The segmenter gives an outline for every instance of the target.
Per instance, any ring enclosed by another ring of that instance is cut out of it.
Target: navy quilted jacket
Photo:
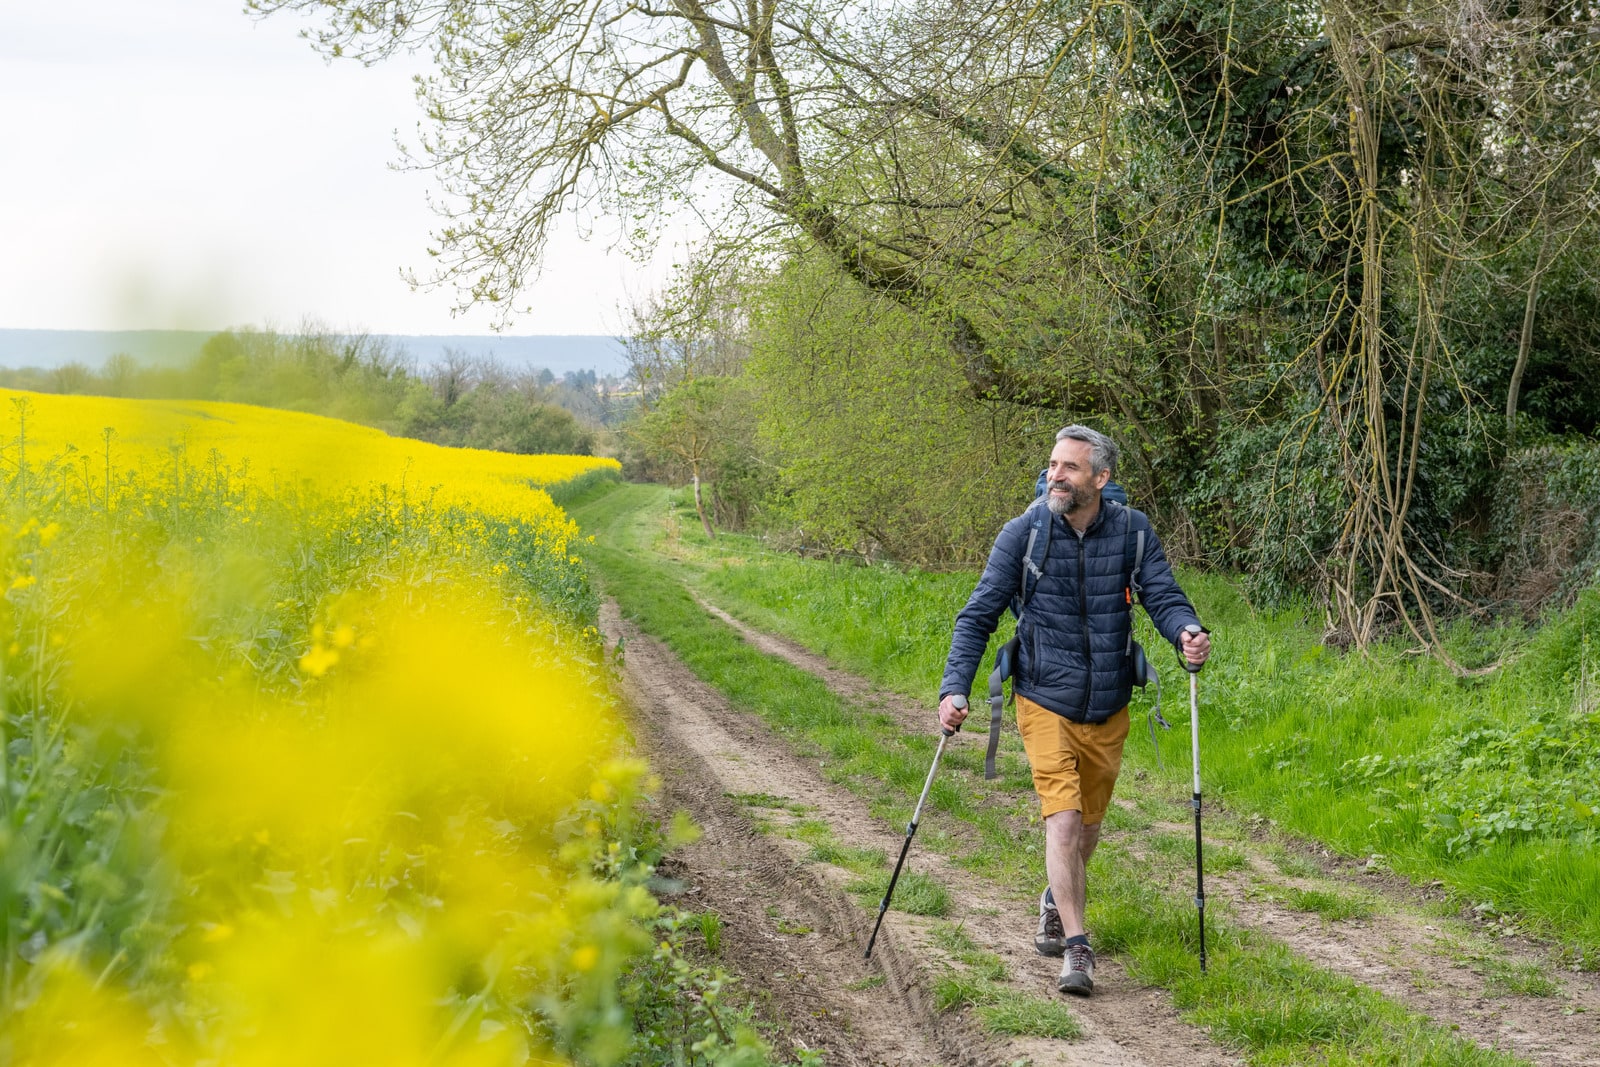
[[[1144,513],[1104,499],[1099,513],[1081,538],[1062,517],[1051,516],[1050,543],[1036,584],[1018,627],[1020,643],[1012,690],[1075,722],[1101,723],[1129,703],[1132,689],[1131,650],[1132,615],[1126,592],[1133,562],[1135,530],[1147,530],[1141,572],[1142,600],[1159,633],[1177,648],[1184,628],[1200,621],[1178,584]],[[968,694],[984,651],[1002,613],[1018,595],[1033,508],[1007,523],[997,538],[977,587],[957,617],[940,694]]]

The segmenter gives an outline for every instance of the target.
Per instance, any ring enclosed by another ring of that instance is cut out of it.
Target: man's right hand
[[[963,700],[961,707],[956,707],[954,695],[947,695],[941,701],[939,707],[939,721],[942,730],[949,732],[957,731],[970,711]]]

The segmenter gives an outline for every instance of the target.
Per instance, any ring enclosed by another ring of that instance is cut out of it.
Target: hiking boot
[[[1088,945],[1078,944],[1067,947],[1065,964],[1058,982],[1058,989],[1062,992],[1087,997],[1093,990],[1094,952]]]
[[[1048,887],[1041,895],[1039,907],[1039,924],[1035,939],[1035,946],[1038,953],[1048,957],[1061,957],[1066,949],[1066,937],[1061,919]]]

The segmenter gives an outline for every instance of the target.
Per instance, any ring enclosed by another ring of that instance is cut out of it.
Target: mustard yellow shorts
[[[1075,723],[1020,695],[1015,700],[1018,723],[1045,818],[1063,810],[1080,810],[1084,826],[1099,824],[1107,810],[1119,772],[1130,720],[1128,708],[1123,708],[1102,724]]]

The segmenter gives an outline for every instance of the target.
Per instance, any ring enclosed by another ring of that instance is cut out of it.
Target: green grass
[[[1082,1036],[1082,1028],[1062,1000],[1037,997],[1002,987],[972,973],[952,972],[939,977],[934,984],[934,1003],[937,1010],[945,1012],[971,1007],[986,1030],[992,1033],[1011,1036],[1032,1036],[1062,1039],[1074,1039]]]
[[[821,820],[806,819],[789,829],[789,835],[812,846],[807,858],[814,861],[828,863],[851,872],[858,876],[846,885],[846,891],[863,898],[875,907],[881,900],[892,874],[883,851],[842,845],[835,839],[830,826]],[[948,890],[928,875],[903,868],[891,900],[891,910],[922,916],[942,916],[948,914],[952,903]]]
[[[1487,989],[1491,995],[1510,995],[1539,998],[1556,996],[1561,990],[1560,984],[1539,964],[1529,961],[1512,961],[1500,957],[1486,956],[1479,958],[1478,962],[1484,975]]]
[[[1297,910],[1313,912],[1326,921],[1333,922],[1370,918],[1373,913],[1373,901],[1363,895],[1318,889],[1306,890],[1291,887],[1285,894],[1287,904]]]
[[[1068,1040],[1082,1037],[1082,1029],[1068,1008],[1059,1000],[1053,1000],[1004,990],[994,1003],[977,1006],[976,1013],[986,1029],[995,1034],[1018,1036],[1032,1036]]]
[[[1000,982],[1009,980],[1009,973],[1002,959],[996,954],[983,949],[973,942],[960,925],[945,923],[935,927],[932,933],[932,941],[967,968],[970,973],[986,980]]]
[[[1110,842],[1092,866],[1089,920],[1100,950],[1117,955],[1136,980],[1167,988],[1186,1015],[1256,1063],[1426,1064],[1472,1067],[1518,1063],[1506,1054],[1474,1047],[1365,987],[1315,967],[1275,942],[1231,926],[1223,913],[1209,916],[1210,973],[1198,973],[1194,906],[1186,894],[1159,888],[1177,881],[1193,852],[1130,854]],[[760,566],[709,563],[669,566],[651,552],[670,503],[664,490],[627,485],[574,508],[574,516],[600,543],[582,549],[625,614],[668,644],[696,674],[722,691],[735,705],[758,716],[830,779],[867,799],[888,828],[905,825],[937,741],[932,731],[911,737],[875,718],[858,715],[816,678],[758,652],[696,606],[683,581],[703,567],[707,585],[738,579],[783,608],[759,623],[806,641],[781,620],[813,617],[802,597],[776,601],[755,572],[793,573],[798,562],[772,558],[747,539],[720,537],[716,551],[759,560]],[[956,860],[1011,887],[1043,884],[1043,861],[1036,829],[1019,826],[1019,816],[972,799],[981,781],[981,745],[972,742],[949,752],[924,814],[967,827]],[[838,659],[882,681],[872,662],[908,662],[947,629],[955,608],[945,602],[942,622],[923,633],[903,632],[895,654],[879,643],[852,662],[846,637],[856,622],[837,619]],[[942,999],[992,1011],[995,1026],[1010,1025],[1012,1005],[1003,1005],[992,982],[970,973],[949,976]],[[689,523],[679,524],[687,550],[709,551]],[[863,894],[874,905],[889,877],[886,864]],[[861,593],[865,578],[845,576],[840,580]],[[1169,765],[1167,775],[1181,781],[1188,768]],[[901,583],[904,597],[917,587]]]
[[[725,796],[742,805],[749,807],[764,808],[797,812],[802,812],[807,810],[806,806],[799,804],[788,799],[765,793],[754,793],[748,794],[726,793]]]
[[[707,911],[699,913],[694,917],[694,921],[702,937],[707,953],[714,957],[720,955],[721,950],[723,925],[719,915],[714,912]]]
[[[1200,677],[1205,793],[1235,811],[1261,813],[1292,834],[1321,841],[1347,856],[1382,853],[1394,871],[1419,882],[1442,879],[1456,899],[1518,917],[1521,929],[1562,942],[1579,965],[1600,967],[1600,713],[1577,706],[1580,687],[1600,684],[1600,588],[1531,637],[1518,629],[1454,628],[1449,639],[1458,655],[1480,660],[1521,642],[1514,665],[1487,678],[1461,680],[1430,658],[1410,655],[1406,641],[1374,646],[1368,655],[1341,656],[1321,646],[1321,610],[1311,605],[1268,612],[1252,610],[1230,582],[1220,576],[1183,572],[1180,577],[1214,634],[1215,656]],[[693,559],[685,574],[734,615],[822,652],[838,664],[917,699],[935,699],[954,617],[975,584],[976,572],[926,573],[886,565],[860,566],[799,559],[767,551],[753,538],[722,534],[714,547],[684,521],[680,545]],[[1188,700],[1176,662],[1140,612],[1140,635],[1167,684],[1163,711],[1175,730],[1161,736],[1166,768],[1158,770],[1147,738],[1129,737],[1127,769],[1151,775],[1154,791],[1187,794]],[[1469,748],[1451,756],[1464,737],[1494,748],[1492,758],[1474,763]],[[1014,760],[1003,787],[1026,790],[1026,766]],[[666,493],[648,489],[658,517],[674,506]],[[1150,697],[1137,695],[1133,710],[1138,719]],[[1508,756],[1517,772],[1502,772]]]
[[[1278,845],[1268,847],[1267,854],[1279,871],[1287,877],[1298,878],[1314,878],[1322,873],[1320,868],[1314,861],[1307,857]]]
[[[948,890],[928,875],[913,871],[901,870],[890,905],[891,909],[919,916],[941,917],[948,914],[951,908],[951,900]],[[881,870],[860,877],[847,885],[845,889],[875,907],[880,902],[889,884],[891,871]]]

